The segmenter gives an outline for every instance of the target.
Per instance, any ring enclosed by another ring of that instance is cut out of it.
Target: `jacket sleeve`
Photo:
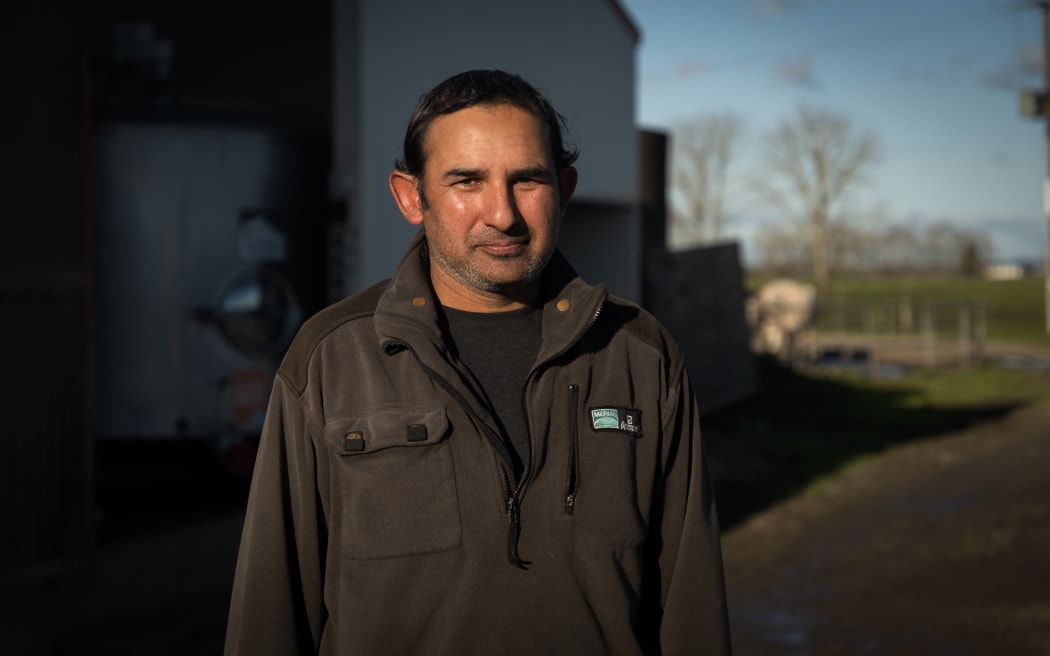
[[[648,580],[660,582],[648,592],[660,595],[659,603],[646,604],[658,617],[647,618],[659,626],[659,654],[731,654],[731,644],[719,529],[712,485],[700,432],[698,408],[687,373],[683,371],[680,378],[681,383],[671,390],[668,415],[663,428],[663,464],[662,489],[654,490],[654,499],[657,503],[656,536],[651,533],[648,545]]]
[[[317,491],[317,458],[312,437],[313,426],[299,399],[279,374],[274,384],[257,454],[235,573],[225,647],[225,655],[317,654],[325,616],[322,594],[326,529]]]

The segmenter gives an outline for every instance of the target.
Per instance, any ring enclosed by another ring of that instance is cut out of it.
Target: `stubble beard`
[[[553,255],[554,246],[557,242],[558,229],[556,225],[552,228],[552,246],[544,252],[532,253],[527,246],[524,252],[510,256],[500,257],[477,252],[478,246],[472,245],[468,248],[466,258],[452,258],[439,247],[435,247],[435,240],[427,239],[431,257],[442,270],[465,287],[492,294],[507,294],[523,288],[537,279],[548,264]],[[484,260],[491,260],[494,265],[498,267],[500,261],[524,260],[524,268],[516,275],[508,279],[500,279],[487,272]]]

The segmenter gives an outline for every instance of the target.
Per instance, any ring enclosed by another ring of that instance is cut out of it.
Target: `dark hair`
[[[436,118],[475,106],[510,105],[529,112],[540,118],[547,128],[550,149],[558,172],[572,165],[578,155],[577,149],[567,149],[563,141],[564,117],[558,113],[544,95],[520,76],[500,70],[472,70],[450,77],[420,97],[408,125],[404,140],[403,157],[395,161],[397,171],[421,178],[425,166],[426,156],[424,144],[429,127]]]

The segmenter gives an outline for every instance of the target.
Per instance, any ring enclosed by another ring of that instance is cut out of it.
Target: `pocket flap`
[[[388,448],[432,445],[444,439],[450,426],[444,409],[390,408],[360,416],[331,419],[326,426],[326,441],[345,457],[372,453]]]

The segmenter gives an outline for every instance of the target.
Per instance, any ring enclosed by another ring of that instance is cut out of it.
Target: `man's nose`
[[[504,232],[522,219],[517,204],[512,184],[506,185],[498,185],[492,188],[485,217],[485,223]]]

